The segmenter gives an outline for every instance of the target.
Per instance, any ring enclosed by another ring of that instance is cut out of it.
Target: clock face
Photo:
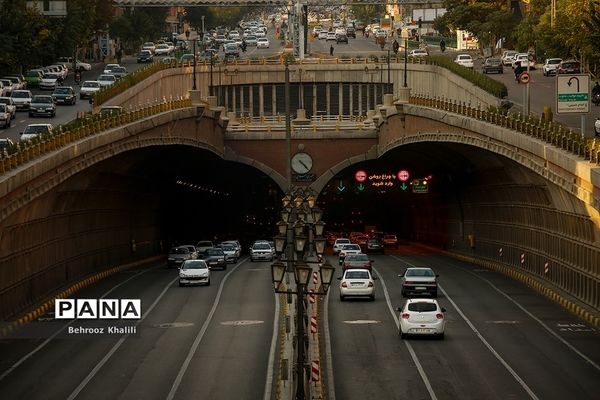
[[[312,169],[313,163],[312,157],[308,153],[300,152],[292,156],[291,165],[293,171],[299,174],[306,174]]]

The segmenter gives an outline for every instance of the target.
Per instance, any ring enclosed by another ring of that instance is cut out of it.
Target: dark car
[[[437,282],[438,275],[430,268],[426,267],[412,267],[406,269],[405,274],[399,275],[402,279],[402,286],[401,293],[404,298],[410,295],[417,295],[422,294],[430,296],[434,298],[437,297],[437,291],[438,287]]]
[[[223,269],[223,270],[227,268],[227,261],[226,256],[224,252],[221,248],[214,247],[205,251],[201,254],[200,258],[204,260],[210,269],[219,268]]]
[[[58,86],[52,94],[52,97],[57,104],[65,104],[74,105],[76,102],[77,96],[73,88],[69,86]]]
[[[565,60],[567,61],[562,61],[559,65],[557,69],[557,73],[560,74],[577,74],[581,73],[581,67],[579,62],[574,60]]]
[[[494,72],[502,74],[503,72],[503,68],[502,61],[498,58],[488,58],[484,60],[482,67],[483,71],[481,71],[485,74],[489,74],[488,73]]]
[[[52,96],[48,95],[35,95],[32,99],[29,110],[29,117],[41,115],[44,116],[55,117],[56,113],[56,107],[53,100]]]
[[[137,63],[152,63],[153,61],[153,55],[151,51],[147,50],[143,50],[138,53],[137,59]]]
[[[357,38],[356,37],[356,32],[355,28],[351,27],[347,27],[346,29],[346,33],[347,37]]]
[[[336,36],[336,43],[344,43],[348,44],[348,36],[345,34],[339,34],[337,35]]]
[[[372,270],[372,265],[373,261],[369,259],[366,254],[361,253],[359,254],[350,254],[345,257],[342,265],[342,269],[345,270],[351,268],[363,268],[367,269]]]
[[[367,253],[373,253],[378,252],[383,254],[384,252],[384,245],[382,241],[380,239],[376,238],[372,238],[367,240],[366,249],[367,247]]]

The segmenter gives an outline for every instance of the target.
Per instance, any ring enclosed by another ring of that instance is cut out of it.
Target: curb
[[[55,299],[65,298],[82,289],[100,280],[130,268],[160,260],[164,258],[164,255],[151,257],[119,266],[91,275],[84,279],[79,281],[58,293],[48,300],[39,305],[33,310],[21,315],[15,320],[0,330],[0,339],[5,337],[20,327],[30,322],[35,320],[46,313],[50,309],[54,306]]]

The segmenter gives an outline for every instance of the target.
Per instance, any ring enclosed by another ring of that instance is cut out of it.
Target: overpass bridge
[[[316,100],[304,104],[319,104],[319,89],[325,93],[325,107],[338,112],[323,116],[300,109],[295,112],[291,128],[291,145],[313,153],[315,180],[301,183],[321,192],[327,185],[357,163],[389,157],[444,172],[438,190],[413,200],[408,218],[414,239],[513,276],[560,301],[598,327],[600,300],[599,164],[600,144],[569,132],[552,124],[498,112],[499,100],[435,65],[410,65],[410,94],[395,82],[401,82],[402,67],[391,65],[391,94],[378,90],[382,82],[369,82],[368,73],[375,65],[351,63],[289,67],[313,71],[312,80],[301,82],[300,71],[292,81],[296,93],[317,91]],[[176,204],[182,213],[197,213],[194,205],[174,203],[169,180],[183,170],[209,169],[207,176],[225,173],[212,165],[247,165],[263,174],[281,190],[286,189],[286,131],[282,123],[278,93],[285,72],[282,65],[237,65],[210,97],[211,68],[205,64],[198,70],[200,89],[183,98],[191,81],[189,65],[165,69],[109,101],[126,107],[122,115],[92,119],[72,129],[34,143],[0,160],[0,316],[10,318],[66,285],[113,266],[149,257],[164,251],[165,215]],[[264,100],[268,92],[277,99]],[[331,105],[337,92],[337,107]],[[265,112],[266,103],[275,106]]]

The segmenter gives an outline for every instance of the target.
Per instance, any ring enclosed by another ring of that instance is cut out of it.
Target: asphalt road
[[[179,287],[176,282],[177,270],[162,265],[147,269],[124,272],[78,294],[76,298],[138,298],[142,299],[143,319],[137,324],[137,332],[131,335],[85,334],[67,334],[69,327],[63,322],[46,320],[51,314],[29,325],[21,331],[22,339],[0,340],[0,399],[188,399],[192,398],[215,399],[261,399],[265,393],[271,344],[274,332],[275,299],[270,280],[270,269],[267,263],[248,263],[229,266],[226,271],[213,271],[209,287]],[[107,325],[100,322],[79,320],[69,324],[71,328]]]
[[[600,334],[552,302],[502,275],[430,253],[402,246],[397,254],[375,255],[376,300],[340,300],[336,279],[327,300],[334,391],[336,399],[596,399],[600,370]],[[80,335],[67,333],[69,328],[99,326],[97,321],[60,322],[47,315],[21,329],[18,337],[0,340],[0,398],[7,399],[239,399],[262,399],[269,390],[266,383],[273,372],[270,360],[273,355],[274,319],[277,311],[268,262],[251,263],[245,259],[237,265],[230,265],[226,271],[213,271],[210,287],[179,287],[176,280],[177,272],[162,265],[120,273],[76,294],[75,298],[141,298],[144,318],[137,324],[137,333],[129,335]],[[398,334],[396,307],[402,304],[398,274],[411,265],[431,265],[440,275],[440,302],[446,309],[447,327],[445,340],[422,338],[401,339]],[[122,322],[115,325],[136,325]]]
[[[597,346],[600,334],[582,323],[555,304],[524,286],[496,273],[433,254],[412,254],[408,255],[374,256],[375,273],[380,278],[376,283],[376,302],[360,299],[340,302],[338,286],[333,287],[329,297],[329,329],[331,334],[333,369],[336,399],[345,399],[597,399],[597,383],[600,378],[600,351]],[[413,265],[432,266],[439,275],[441,290],[438,300],[447,310],[446,336],[444,340],[421,338],[400,339],[398,332],[398,313],[394,310],[404,302],[400,294],[398,274]]]

